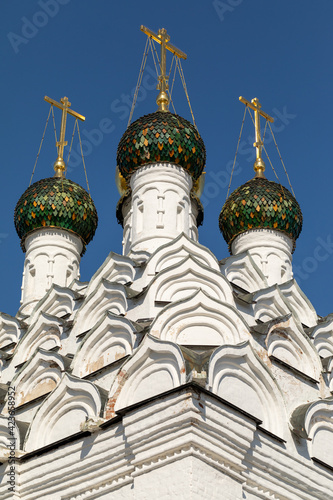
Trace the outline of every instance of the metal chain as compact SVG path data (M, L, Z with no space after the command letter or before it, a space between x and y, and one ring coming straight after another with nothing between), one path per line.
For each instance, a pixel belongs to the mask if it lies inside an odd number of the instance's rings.
M242 122L241 126L240 133L238 140L236 151L234 159L233 165L228 188L226 199L228 199L230 188L232 180L233 173L235 165L239 147L241 137L244 123L245 119L247 106L245 106L245 108Z
M41 141L37 155L33 169L29 185L30 188L35 171L38 160L40 153L41 149L44 139L47 127L51 112L51 110L53 107L51 104L50 108L46 122L46 123Z
M67 170L69 162L72 146L75 132L75 129L78 124L78 119L76 118L74 125L73 130L70 146L70 147L67 159L66 168L66 173L67 171Z
M274 168L269 156L264 145L262 146L269 162L272 169L276 177L281 188L283 193L283 197L285 198L285 196L284 189L282 185Z
M78 136L79 136L80 147L82 159L83 164L84 168L85 175L88 191L88 192L91 197L90 193L90 190L88 180L86 169L83 153L82 146L81 138L79 128L79 124L77 123Z
M267 127L268 122L269 123L267 119L266 121L264 130L263 139L262 137L262 142L264 142L265 138L266 131Z
M177 59L176 62L177 63L179 72L183 86L187 100L190 110L194 126L197 128L193 113L188 93L184 75L180 59Z
M133 115L138 95L139 90L141 85L143 74L145 67L149 48L148 45L149 38L147 38L140 69L137 83L134 96L133 95L133 100L131 109L128 122L127 127L130 125Z
M284 169L284 171L287 177L289 185L291 189L293 195L295 198L295 194L292 187L286 168L283 161L278 147L276 142L274 134L271 127L270 123L269 122L269 126L273 139L274 143L278 152L280 159Z
M57 139L56 127L54 113L53 109L53 105L51 105L52 115L53 119L54 131L56 144L58 142Z
M155 67L157 78L158 80L159 74L159 73L157 65L155 59L153 48L154 48L156 52L156 50L154 44L152 42L150 37L148 38L149 42L149 47L150 47L153 59L153 60ZM159 65L159 61L157 51L156 54L158 63Z

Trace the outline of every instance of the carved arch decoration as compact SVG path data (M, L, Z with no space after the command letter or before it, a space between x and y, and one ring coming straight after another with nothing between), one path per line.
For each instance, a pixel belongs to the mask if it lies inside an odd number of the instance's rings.
M194 293L200 288L213 298L230 304L234 304L231 285L221 273L210 268L204 265L193 257L189 256L179 263L162 271L155 277L147 290L147 294L151 300L163 302L171 302L183 299Z
M255 320L262 322L267 322L281 316L286 316L292 313L296 314L288 300L283 294L280 289L278 285L273 285L265 289L251 294L254 303L253 308L254 312Z
M39 348L27 363L23 365L11 382L16 391L16 407L50 393L59 383L65 370L65 365L62 356L55 352L49 351Z
M324 399L298 406L293 412L290 419L290 424L292 431L302 438L305 438L310 457L333 468L333 449L332 445L333 435L333 397Z
M251 256L249 252L244 252L237 255L228 257L221 262L221 271L230 282L240 287L249 292L254 292L268 287L267 281L264 275Z
M216 349L211 356L209 364L207 387L210 391L261 421L263 428L283 439L286 437L286 423L285 405L281 391L270 371L263 363L253 349L248 341L234 346L222 346Z
M313 329L312 328L311 337L316 348L319 354L322 358L326 358L333 355L333 315L328 315L324 321L320 323Z
M14 354L13 360L11 364L14 367L28 360L38 348L42 348L45 350L49 350L61 347L61 338L64 328L63 320L57 317L41 312L36 320L28 329L26 333L17 345Z
M0 349L3 349L5 347L18 342L21 334L19 321L15 318L9 315L4 313L0 313Z
M200 289L190 296L183 300L169 304L159 313L150 328L150 334L154 337L184 345L194 345L217 346L225 344L236 344L250 339L249 328L245 321L234 307L224 302L213 299L204 291Z
M118 283L112 283L102 278L101 280L96 288L90 295L86 297L84 301L78 310L74 318L74 323L71 334L74 337L88 330L96 325L104 314L108 311L116 315L125 315L127 308L127 302L125 289L123 285Z
M87 288L85 296L88 296L94 291L99 284L102 279L112 282L119 283L125 285L125 284L133 281L135 276L135 271L133 261L128 257L117 254L111 251L100 267L95 273L92 277Z
M179 347L173 343L159 340L147 334L142 343L135 353L121 368L111 388L108 401L105 412L105 418L112 418L120 410L127 407L182 385L186 383L186 374L184 358Z
M81 431L81 426L87 419L92 418L96 419L99 416L101 408L101 400L99 392L95 385L90 382L65 373L57 387L49 394L38 409L31 423L25 440L24 449L27 453L33 451L77 433Z
M191 239L182 232L177 238L163 245L156 250L149 259L146 266L145 274L149 276L153 276L167 268L175 265L182 261L189 256L192 256L203 265L219 272L219 265L216 258L209 249Z
M308 327L315 327L318 323L318 316L312 304L300 288L295 279L289 281L282 284L278 285L280 290L284 296L288 301L293 311L296 315L301 323Z
M30 316L23 320L30 325L37 319L41 312L60 318L67 316L71 316L76 306L76 301L80 296L74 291L68 288L65 288L55 284L52 285L52 286L41 300L37 303Z
M84 338L73 360L72 365L73 369L72 374L83 377L108 365L113 362L133 353L133 348L136 340L134 327L130 321L122 317L116 316L109 312L106 312L100 321L90 331Z
M315 381L319 381L322 370L322 364L316 349L307 335L305 335L302 327L298 320L290 314L278 322L274 321L268 330L265 342L269 356L272 356L277 359L303 373Z

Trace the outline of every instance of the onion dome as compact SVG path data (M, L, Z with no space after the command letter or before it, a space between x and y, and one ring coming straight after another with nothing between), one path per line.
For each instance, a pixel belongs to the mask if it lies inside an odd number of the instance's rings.
M64 177L51 177L39 181L30 186L23 194L16 205L14 215L14 221L17 233L21 240L22 249L25 251L25 239L28 234L35 230L43 228L54 228L63 229L73 233L80 237L83 242L83 253L86 246L92 239L95 233L98 222L97 212L93 201L88 193L79 185Z
M195 126L180 116L169 112L157 111L154 113L145 115L134 122L128 127L121 140L118 146L117 155L117 165L122 176L128 181L131 175L142 166L147 164L164 162L176 164L182 167L192 176L193 180L198 179L203 171L206 159L206 152L204 143Z
M226 201L219 216L219 227L230 249L232 243L237 236L249 230L256 229L269 229L282 232L292 239L294 245L293 252L295 248L295 242L301 232L302 226L302 213L299 204L291 193L284 187L277 183L268 180L264 177L255 177L244 184L235 190Z

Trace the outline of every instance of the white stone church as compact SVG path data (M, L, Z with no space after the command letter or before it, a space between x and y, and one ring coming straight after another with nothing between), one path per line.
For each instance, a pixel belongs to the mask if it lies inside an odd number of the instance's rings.
M292 256L302 225L302 212L293 194L280 184L266 179L261 155L260 116L267 118L256 98L247 104L255 114L257 156L254 177L233 192L222 209L219 220L221 231L229 246L230 255L220 261L198 241L198 227L204 219L200 196L206 156L204 143L195 125L170 112L165 73L165 50L175 49L162 29L158 35L162 47L158 110L133 122L124 133L117 150L117 166L121 196L115 213L123 228L123 256L111 252L89 282L80 282L80 260L97 227L97 212L89 193L65 176L64 150L66 117L70 106L66 97L54 105L62 109L62 125L54 176L40 180L29 186L16 205L14 218L24 255L21 305L15 318L0 312L0 499L92 500L97 499L130 500L198 499L239 500L308 500L333 498L333 316L319 317L293 277Z

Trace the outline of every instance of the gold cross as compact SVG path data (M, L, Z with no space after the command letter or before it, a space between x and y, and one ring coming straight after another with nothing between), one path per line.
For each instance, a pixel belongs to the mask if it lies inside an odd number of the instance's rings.
M262 149L263 143L261 139L260 130L260 116L262 116L268 121L272 123L275 122L273 118L263 111L261 109L261 105L258 98L254 98L250 102L241 96L239 100L251 109L254 110L255 122L255 143L253 144L256 149L256 159L254 165L254 169L256 173L255 177L261 177L265 178L264 172L265 170L265 164L262 158Z
M71 105L67 97L61 98L60 103L46 96L45 95L44 100L62 110L61 126L60 131L60 136L59 140L56 144L58 152L58 157L54 165L55 177L63 177L66 167L63 157L64 151L64 147L68 144L65 140L66 123L67 117L67 113L82 121L85 121L85 117L79 114L74 111L69 109Z
M159 83L157 89L160 90L159 94L156 100L156 102L160 111L168 111L169 99L167 94L168 86L168 77L166 74L166 50L168 50L178 57L181 58L186 59L187 55L173 45L169 43L170 37L167 32L166 28L159 29L157 34L152 31L144 26L141 26L141 31L160 44L161 46L160 68Z

